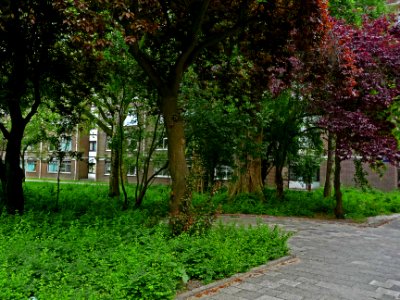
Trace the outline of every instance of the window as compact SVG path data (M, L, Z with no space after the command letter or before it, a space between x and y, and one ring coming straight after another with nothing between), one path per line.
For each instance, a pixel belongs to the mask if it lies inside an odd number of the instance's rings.
M88 163L88 173L91 174L95 174L96 172L96 159L94 158L89 158Z
M57 142L51 143L49 144L48 149L50 151L55 151L60 150L65 152L67 151L71 151L72 149L72 138L70 137L62 137L59 143L59 146L58 143ZM58 145L59 147L59 149L57 149L57 147Z
M57 173L58 171L58 162L57 160L53 160L48 163L48 173Z
M50 143L48 147L48 150L51 151L56 151L57 149L56 145L54 143Z
M88 169L88 173L93 174L95 174L96 166L96 164L94 163L89 163Z
M232 174L232 168L228 166L219 166L217 167L216 167L214 172L215 176L215 179L220 180L228 180L231 178Z
M127 176L136 176L137 173L137 169L135 165L133 164L131 164L127 166Z
M107 175L109 175L111 172L111 160L107 159L108 160L105 160L104 170L104 174Z
M59 162L58 160L53 160L48 163L48 173L56 173L58 172ZM63 173L71 173L71 160L64 160L61 165L60 168L60 172Z
M138 121L137 116L134 112L130 113L129 113L124 121L124 126L133 126L138 125Z
M136 151L138 150L139 142L134 138L126 138L127 142L127 149L125 150L130 151Z
M106 139L106 143L105 147L106 151L111 151L112 141L112 140L111 136L108 136L107 134Z
M90 141L89 144L89 151L96 151L97 146L97 142L95 141Z
M36 160L30 159L29 158L26 162L25 169L27 172L36 172Z
M64 137L61 139L60 146L61 151L71 151L72 149L72 138L70 137Z
M289 180L292 181L296 181L303 182L303 178L300 174L296 173L295 166L291 165L289 168ZM312 180L314 182L319 182L320 180L320 178L319 169L316 169L313 175Z
M153 172L155 173L159 171L159 170L165 166L166 161L158 160L160 161L154 161L153 164ZM157 177L164 177L169 178L170 176L168 169L169 168L164 168L161 172L157 174Z
M61 173L71 173L71 160L66 160L62 162L60 170Z
M157 150L168 150L168 138L162 138L164 139L160 140L159 147L158 146Z

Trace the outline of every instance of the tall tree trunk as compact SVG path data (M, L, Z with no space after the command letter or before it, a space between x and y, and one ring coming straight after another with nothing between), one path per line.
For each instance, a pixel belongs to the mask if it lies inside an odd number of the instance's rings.
M120 150L116 147L112 146L111 157L111 167L109 181L109 196L112 197L119 197L120 195L119 183L120 173L120 163L121 165Z
M276 194L278 199L283 199L284 197L284 182L282 173L283 169L283 165L276 165L275 168L275 178L276 190Z
M335 151L334 142L334 137L332 133L328 131L328 135L327 156L326 174L323 194L325 198L326 198L331 196L332 188L332 177L334 161L334 149Z
M24 129L22 117L19 124L19 122L12 121L12 127L7 141L6 152L3 169L4 175L2 176L2 182L4 202L8 213L13 214L17 212L22 213L24 212L24 199L22 183L23 183L23 172L20 166L20 157L21 145Z
M341 167L341 160L336 150L335 156L335 160L334 181L334 185L335 195L336 205L334 211L336 218L340 219L344 219L343 198L342 200L341 183L340 179Z
M178 97L176 93L172 95L162 96L162 108L168 141L168 148L169 170L172 181L172 189L170 203L170 214L173 219L178 217L187 210L191 203L191 191L188 185L188 178L189 172L185 155L185 143L184 122L178 106Z

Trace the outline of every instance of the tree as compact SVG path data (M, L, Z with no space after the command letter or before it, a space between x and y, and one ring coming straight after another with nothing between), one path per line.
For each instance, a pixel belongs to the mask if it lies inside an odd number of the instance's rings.
M51 1L3 1L0 7L1 16L0 21L0 106L4 113L0 125L0 129L7 142L5 160L0 164L0 169L3 192L3 200L8 212L12 213L24 211L24 199L22 187L23 173L20 167L21 142L27 125L36 113L45 94L49 94L49 91L58 92L62 89L59 81L67 75L66 64L67 57L60 42L60 37L63 32L62 19Z
M187 183L189 172L186 162L185 147L184 119L182 115L182 106L178 99L183 76L188 67L197 59L204 49L212 47L224 41L227 37L236 36L247 30L249 24L256 24L260 22L269 27L269 33L276 29L275 24L267 22L279 18L286 26L285 30L291 33L291 38L302 41L314 39L317 27L324 21L320 17L324 12L325 7L322 1L314 0L308 0L268 2L252 0L233 1L228 4L223 1L216 0L190 1L117 1L96 2L74 1L74 9L66 9L71 19L81 11L85 30L93 32L96 26L89 26L97 22L103 15L99 13L92 14L91 12L100 12L102 7L113 13L113 25L122 28L125 34L125 40L129 46L130 51L157 89L159 94L159 101L158 106L163 115L168 139L168 146L169 170L172 180L172 190L170 206L171 224L173 220L181 218L181 213L191 203L191 193ZM271 44L282 38L275 35L270 35Z
M216 183L216 168L223 166L232 166L234 153L239 139L239 128L243 128L243 118L239 118L239 113L232 103L229 103L220 89L217 82L212 79L213 74L208 66L197 71L201 76L196 74L192 67L186 74L181 96L186 104L185 109L186 135L188 140L187 145L188 151L191 155L191 175L199 192L207 191L211 191L214 187Z
M283 199L284 185L282 172L284 167L290 162L300 175L306 178L309 173L304 172L304 168L300 168L304 159L302 153L309 152L313 149L317 153L321 147L320 130L315 124L315 118L310 116L308 107L309 103L306 98L299 94L300 90L292 89L281 93L276 97L270 97L266 102L269 112L269 119L266 121L264 137L266 146L266 155L265 162L275 167L275 181L277 192L277 197Z
M144 101L145 89L143 82L143 74L133 58L129 53L126 45L120 32L116 31L107 34L107 40L113 43L97 53L101 58L98 64L98 71L102 73L101 83L97 83L98 87L94 88L93 95L85 102L81 105L83 113L106 133L109 140L111 152L111 168L109 182L109 197L120 197L120 184L123 188L124 175L123 158L127 146L125 140L125 121L130 113L131 118L136 116L134 109L135 105L134 102ZM125 194L125 202L128 202Z
M399 159L397 142L393 134L394 125L390 120L390 106L399 94L399 75L400 59L398 54L400 50L399 28L392 26L392 22L387 18L383 17L374 21L365 20L361 28L350 27L339 22L334 24L333 33L338 43L333 46L336 64L333 64L334 75L328 85L329 97L318 104L325 111L320 124L335 136L336 145L334 183L336 203L335 213L338 218L344 218L344 213L340 188L340 164L342 160L350 158L354 154L360 156L363 162L378 164L384 160L395 163Z

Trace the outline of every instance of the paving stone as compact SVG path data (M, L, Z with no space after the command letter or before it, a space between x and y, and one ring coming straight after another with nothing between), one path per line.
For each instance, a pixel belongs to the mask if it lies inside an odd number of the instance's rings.
M389 279L387 282L393 285L400 286L400 281Z
M269 280L265 280L261 282L260 281L260 285L264 287L266 287L272 289L282 286L281 285L279 282L273 282Z
M299 282L297 282L285 279L282 279L277 282L280 284L282 284L290 286L295 287L301 283Z
M241 290L241 291L235 294L235 296L240 297L246 299L253 300L251 299L256 299L262 296L262 294L258 292L251 291L245 290Z
M296 233L289 241L292 252L300 259L297 263L278 265L268 269L264 274L258 272L231 286L221 290L217 293L201 299L214 300L253 300L337 300L400 299L400 253L398 249L400 230L400 215L395 220L378 227L362 227L355 224L351 224L284 218L265 217L261 218L262 222L272 226L278 225ZM256 224L255 218L244 217L239 219L243 224L250 223Z
M376 280L372 280L370 283L370 285L381 287L389 289L393 286L393 284L387 281L385 282L381 282Z
M273 296L264 295L260 297L255 300L282 300L282 298L273 297Z
M301 296L285 292L284 292L278 296L282 298L282 299L289 300L301 300L304 298Z
M224 289L223 288L223 293L233 295L243 290L241 289L240 289L234 286L230 286L228 287Z
M252 291L256 291L260 289L261 288L260 285L254 284L248 282L244 282L244 283L239 284L237 287L244 290Z
M378 287L376 291L378 294L391 296L397 299L399 299L400 297L400 292L391 290L390 289L386 289L381 287Z

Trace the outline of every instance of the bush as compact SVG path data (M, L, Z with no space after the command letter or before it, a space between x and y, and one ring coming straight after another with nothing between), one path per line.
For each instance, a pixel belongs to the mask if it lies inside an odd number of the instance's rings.
M277 229L271 229L266 226L244 228L219 224L207 231L202 231L192 235L186 234L174 237L162 217L165 213L164 209L159 209L157 221L153 220L152 207L162 207L166 201L164 188L155 188L154 199L147 199L143 209L120 211L120 204L108 198L106 187L102 186L62 185L62 210L57 213L51 211L53 190L51 184L28 183L25 187L28 211L22 216L14 216L3 213L0 218L0 300L27 299L32 296L43 299L173 299L177 291L183 288L189 279L199 279L205 282L240 272L286 254L288 236Z
M284 196L284 200L276 198L276 192L272 189L264 189L265 200L261 201L257 195L247 194L242 194L232 198L228 197L227 193L221 193L213 197L212 201L215 205L220 207L222 213L264 214L278 216L320 217L333 218L333 211L335 204L334 197L324 198L322 189L318 189L311 192L294 190L286 190ZM362 220L367 217L385 214L400 213L400 192L398 191L387 193L381 191L373 190L364 191L353 188L343 188L343 195L344 208L347 219Z

